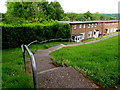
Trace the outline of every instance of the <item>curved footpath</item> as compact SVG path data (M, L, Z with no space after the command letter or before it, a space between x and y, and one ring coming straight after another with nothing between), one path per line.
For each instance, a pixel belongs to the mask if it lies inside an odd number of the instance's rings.
M98 88L98 86L91 81L93 80L90 80L82 75L82 74L77 71L72 67L56 67L52 64L51 57L49 55L50 52L57 50L64 47L75 46L84 44L88 44L101 41L102 40L104 40L114 36L115 36L119 35L117 34L110 36L97 40L92 41L85 43L70 44L66 45L61 44L57 46L48 48L49 49L41 50L37 50L37 51L34 55L36 60L37 68L38 76L39 88Z

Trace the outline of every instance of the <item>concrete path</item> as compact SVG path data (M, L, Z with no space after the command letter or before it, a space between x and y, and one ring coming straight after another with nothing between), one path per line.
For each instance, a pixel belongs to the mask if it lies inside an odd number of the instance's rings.
M39 83L39 88L98 88L98 86L92 82L92 81L85 77L80 73L73 68L71 67L56 67L52 64L51 57L49 55L50 52L57 50L64 47L75 46L84 44L88 44L101 41L114 36L116 36L119 34L114 34L116 35L109 36L105 38L93 41L92 41L85 43L70 44L66 45L61 44L57 46L53 47L43 50L37 50L37 51L34 55L36 60L37 68Z

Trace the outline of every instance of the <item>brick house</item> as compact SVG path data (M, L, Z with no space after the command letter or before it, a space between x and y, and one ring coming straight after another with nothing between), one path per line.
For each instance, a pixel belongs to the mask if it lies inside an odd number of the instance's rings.
M117 31L115 30L120 30L120 28L118 28L118 25L120 25L120 20L105 20L101 21L58 21L64 23L69 23L71 28L71 37L73 41L80 42L82 40L93 38L97 38L101 35L104 35L109 34L115 32Z

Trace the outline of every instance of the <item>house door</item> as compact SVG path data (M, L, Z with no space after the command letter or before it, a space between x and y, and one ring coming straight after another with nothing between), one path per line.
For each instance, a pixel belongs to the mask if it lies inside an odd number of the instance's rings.
M95 29L93 37L96 38L98 38L99 34L99 31L96 31Z
M105 33L108 33L108 29L107 28Z
M77 36L77 42L80 42L80 36Z

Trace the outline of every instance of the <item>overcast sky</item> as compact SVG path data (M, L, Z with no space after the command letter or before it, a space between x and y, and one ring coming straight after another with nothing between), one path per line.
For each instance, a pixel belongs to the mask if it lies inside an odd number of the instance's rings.
M60 2L61 6L62 6L64 11L67 12L83 13L84 13L88 11L90 11L92 13L97 13L95 12L104 13L118 13L118 4L119 0L58 0L56 1ZM0 0L0 12L5 13L7 9L5 5L5 1L7 0ZM47 0L50 1L55 1L53 0Z

